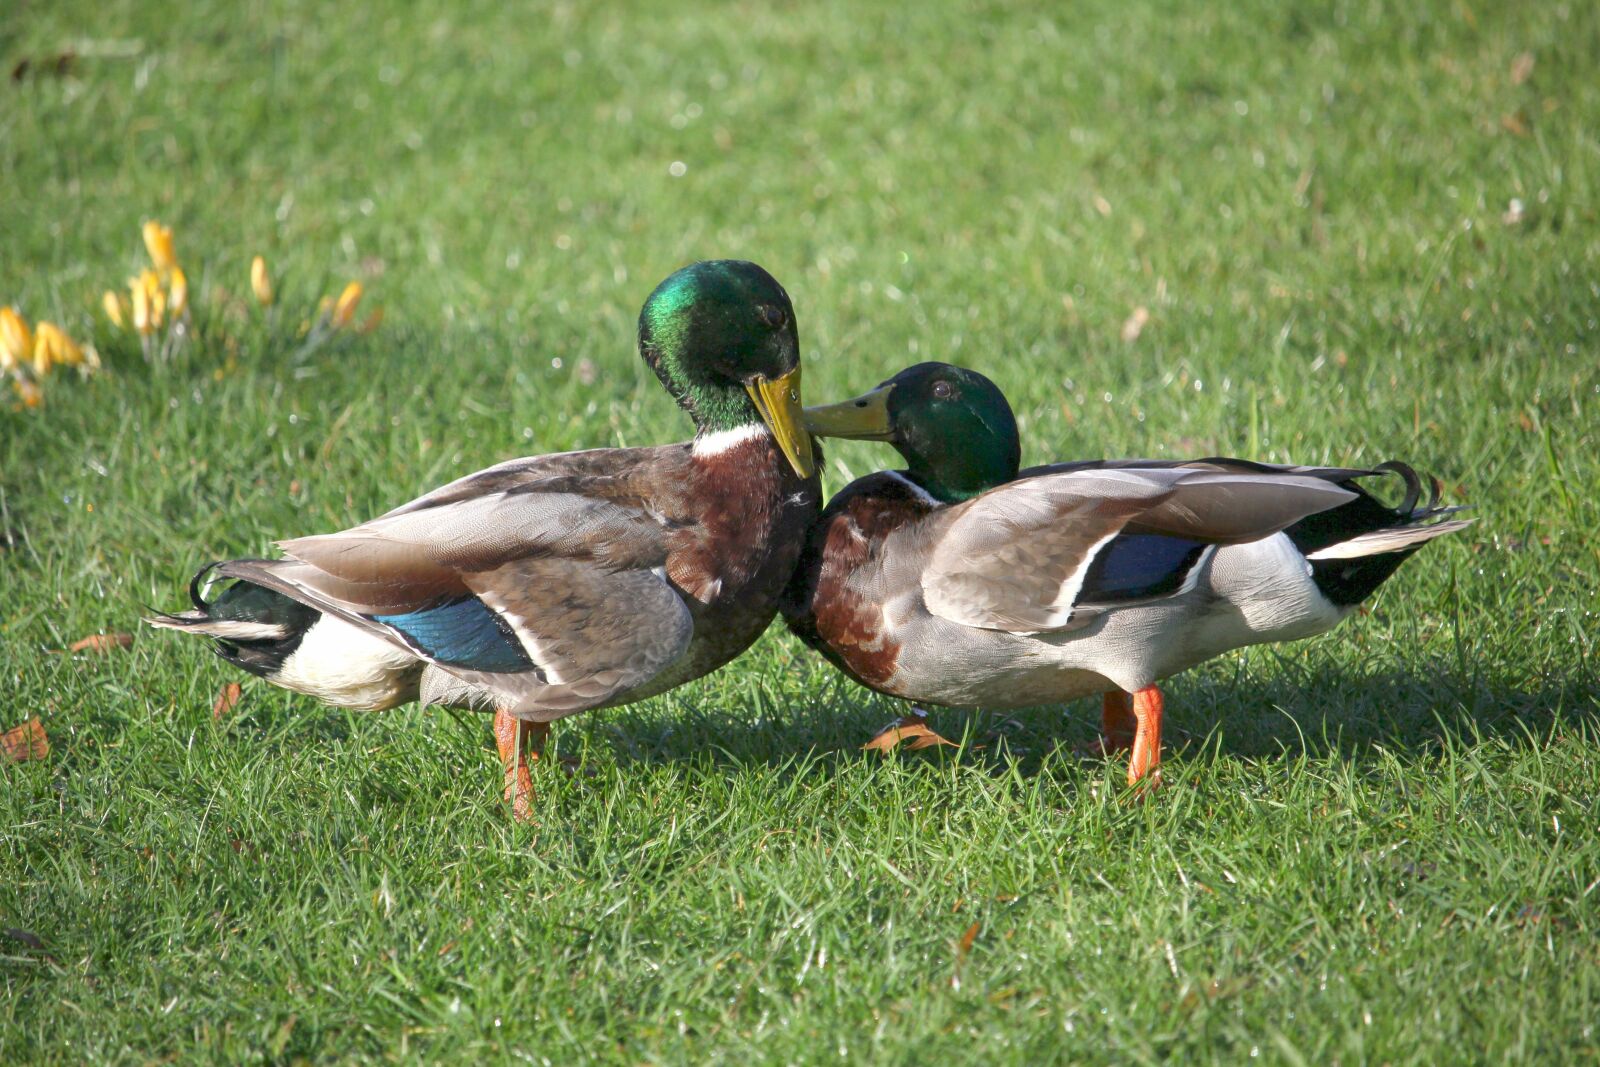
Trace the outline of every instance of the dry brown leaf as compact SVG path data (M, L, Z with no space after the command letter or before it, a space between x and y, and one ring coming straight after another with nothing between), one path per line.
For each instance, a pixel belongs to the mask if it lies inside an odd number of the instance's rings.
M981 922L976 920L965 930L957 945L958 958L964 958L970 951L981 929Z
M42 760L48 757L50 749L47 734L41 722L36 717L30 719L0 735L0 757L9 762L19 763L31 760Z
M133 639L131 633L118 632L114 633L88 635L69 646L71 652L89 651L103 653L131 646Z
M1524 137L1528 135L1529 129L1524 115L1520 112L1502 114L1500 121L1501 127L1507 132L1518 137Z
M889 725L862 746L864 750L888 752L904 743L909 752L942 745L956 747L955 743L944 738L925 724L917 721L901 721Z
M1121 327L1121 339L1126 343L1133 343L1138 339L1150 318L1150 314L1147 308L1143 306L1137 306Z
M214 720L220 720L237 706L242 698L242 686L236 682L232 682L225 685L220 691L214 703L212 711Z
M1510 68L1510 77L1512 85L1520 85L1527 81L1533 71L1535 64L1535 59L1531 51L1524 51L1515 57Z

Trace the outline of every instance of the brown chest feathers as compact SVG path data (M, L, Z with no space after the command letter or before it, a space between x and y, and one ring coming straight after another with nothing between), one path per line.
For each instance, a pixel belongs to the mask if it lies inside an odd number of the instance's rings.
M835 496L809 534L782 608L791 631L860 683L884 692L897 667L900 645L885 623L882 603L867 591L871 584L859 580L877 566L885 539L895 530L926 515L933 508L924 496L898 475L881 473L856 481Z
M683 592L695 624L695 639L686 657L662 681L695 677L718 667L743 651L768 627L800 553L805 532L816 515L821 498L818 478L803 480L796 476L768 434L762 433L718 449L695 449L681 469L681 482L652 504L672 523L665 566L667 577Z

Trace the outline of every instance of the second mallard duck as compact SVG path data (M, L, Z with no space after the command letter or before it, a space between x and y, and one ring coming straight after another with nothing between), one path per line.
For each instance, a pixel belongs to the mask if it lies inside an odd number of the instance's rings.
M1012 410L1000 390L983 375L942 363L923 363L903 371L855 401L807 410L807 426L815 435L885 441L901 453L909 468L861 477L834 496L812 529L782 608L791 630L850 676L877 691L922 703L1011 709L1103 693L1104 748L1129 750L1128 783L1158 776L1163 703L1157 682L1224 652L1252 644L1305 638L1334 627L1425 542L1468 525L1437 505L1437 490L1422 504L1420 477L1406 464L1386 463L1371 469L1286 467L1218 457L1191 461L1116 460L1048 465L1019 472L1020 445ZM1386 507L1357 483L1386 471L1403 478L1407 493L1400 507Z

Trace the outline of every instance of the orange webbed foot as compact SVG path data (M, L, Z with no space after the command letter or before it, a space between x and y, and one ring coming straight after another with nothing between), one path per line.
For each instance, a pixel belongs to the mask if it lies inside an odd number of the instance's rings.
M909 752L939 746L957 747L955 743L943 737L926 724L927 712L914 706L902 717L884 727L861 747L865 750L874 750L886 753L895 749L903 744Z

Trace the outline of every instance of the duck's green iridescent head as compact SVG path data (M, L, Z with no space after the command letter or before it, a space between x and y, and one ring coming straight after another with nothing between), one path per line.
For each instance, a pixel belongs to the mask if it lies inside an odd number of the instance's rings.
M805 412L806 427L817 436L886 441L907 461L909 477L941 502L963 501L1015 478L1020 464L1020 442L1013 412L1003 393L990 379L974 371L939 362L927 362L907 368L863 396L839 404L809 408Z
M647 300L639 317L639 351L672 396L692 418L700 435L764 423L800 477L809 477L815 470L811 441L802 424L798 333L790 299L780 284L759 265L734 259L698 262L675 272L659 284Z

